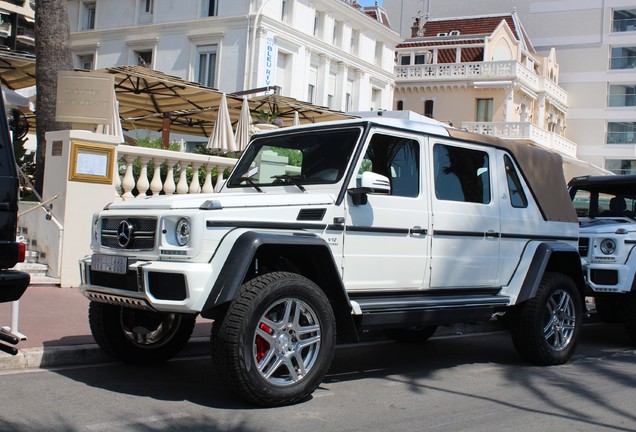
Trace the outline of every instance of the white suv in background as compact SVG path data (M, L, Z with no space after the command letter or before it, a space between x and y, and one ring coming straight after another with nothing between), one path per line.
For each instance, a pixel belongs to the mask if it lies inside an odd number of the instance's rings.
M636 249L636 175L618 175L616 176L587 176L574 178L569 182L570 194L580 221L580 230L579 251L584 263L584 269L588 295L594 297L597 314L604 322L623 323L632 342L636 345Z

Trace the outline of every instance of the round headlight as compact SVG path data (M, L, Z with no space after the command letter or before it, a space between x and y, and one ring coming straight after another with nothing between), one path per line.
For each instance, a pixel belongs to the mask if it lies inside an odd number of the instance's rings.
M616 244L614 240L609 238L605 238L601 243L600 248L603 254L608 255L610 255L614 253L616 249Z
M190 236L191 229L189 219L182 218L177 222L176 229L176 236L177 242L180 246L184 246L188 243Z

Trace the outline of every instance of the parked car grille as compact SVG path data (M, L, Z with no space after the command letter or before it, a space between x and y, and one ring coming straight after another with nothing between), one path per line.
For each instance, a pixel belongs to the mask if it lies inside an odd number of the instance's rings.
M590 239L585 237L581 237L579 240L579 245L578 247L580 256L583 257L587 257L589 252L589 243Z
M101 245L105 247L119 249L150 250L154 249L157 224L157 218L127 217L129 218L117 217L106 217L101 219ZM132 228L130 236L130 240L127 244L123 244L118 237L118 229L125 220Z

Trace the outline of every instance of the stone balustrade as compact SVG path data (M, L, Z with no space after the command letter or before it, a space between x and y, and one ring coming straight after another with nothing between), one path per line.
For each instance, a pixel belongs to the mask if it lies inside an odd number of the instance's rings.
M575 143L553 132L549 131L527 122L463 122L461 127L471 132L495 136L505 139L525 140L530 141L536 145L559 153L565 156L576 158L576 153L577 147Z
M539 76L535 71L516 61L492 61L488 62L473 62L395 66L396 84L404 84L420 82L452 82L466 80L471 80L477 83L481 80L487 81L492 80L507 80L519 82L534 92L544 92L549 97L563 106L567 106L567 92L547 78Z
M118 153L119 167L114 177L115 197L123 200L150 195L158 195L162 192L167 195L176 194L184 194L209 193L218 191L224 179L224 171L233 168L238 159L182 152L124 145L119 145L117 149ZM164 180L161 175L161 167L164 163L172 169L168 169ZM204 182L200 181L198 173L200 169L205 169ZM139 174L135 177L134 162L139 161ZM188 183L188 168L191 168L191 179Z

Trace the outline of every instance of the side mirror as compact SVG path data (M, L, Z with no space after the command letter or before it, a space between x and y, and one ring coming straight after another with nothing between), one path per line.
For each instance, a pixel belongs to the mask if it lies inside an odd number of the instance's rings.
M361 181L361 189L366 189L370 193L375 193L390 194L391 191L390 182L388 178L382 175L373 172L367 171L362 174Z
M348 189L348 192L352 199L353 205L357 206L366 204L368 201L367 194L371 193L374 194L390 194L391 191L390 182L388 178L382 175L368 171L362 174L361 178L360 187Z

